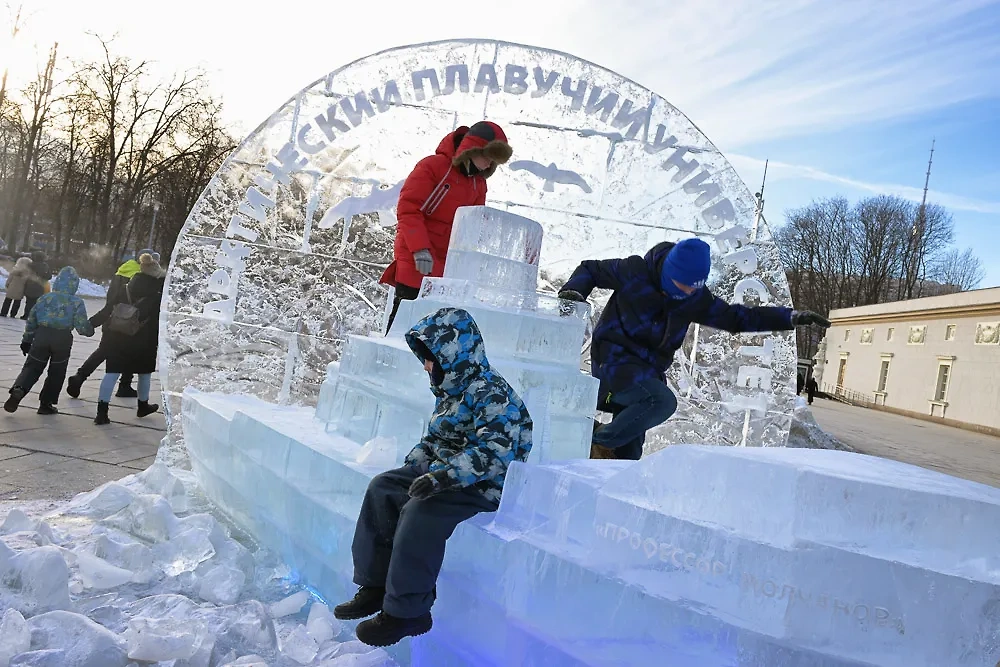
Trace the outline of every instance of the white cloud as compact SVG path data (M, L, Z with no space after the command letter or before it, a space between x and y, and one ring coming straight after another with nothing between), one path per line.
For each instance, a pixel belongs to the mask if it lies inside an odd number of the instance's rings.
M832 183L876 194L892 194L917 202L921 201L923 193L922 188L888 183L874 183L833 174L808 166L784 163L772 160L768 162L767 181L802 179ZM1000 214L1000 201L992 201L966 197L930 189L928 193L928 200L942 205L951 210L993 214ZM745 180L749 174L760 175L766 161L739 154L728 154L728 159Z
M126 0L33 0L29 27L21 41L39 40L43 54L48 43L58 38L62 54L94 53L95 42L83 32L120 33L117 50L135 57L156 59L167 72L201 64L209 69L233 119L250 130L305 84L354 59L391 46L456 37L491 37L563 50L616 70L664 96L690 117L724 151L749 143L894 118L1000 92L1000 4L995 0L912 0L892 2L806 0L666 2L655 0L609 3L599 0L508 0L497 7L433 0L420 3L384 0L375 3L313 2L266 4L172 0L169 8ZM990 16L975 14L991 6Z

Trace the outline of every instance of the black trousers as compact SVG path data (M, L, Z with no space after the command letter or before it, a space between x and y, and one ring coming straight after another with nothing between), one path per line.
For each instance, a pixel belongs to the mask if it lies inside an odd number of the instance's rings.
M75 374L82 381L90 377L106 360L106 353L99 346L85 361L78 369ZM133 373L122 373L120 381L120 386L130 386L133 379Z
M384 472L373 478L368 487L357 523L352 548L355 572L353 581L360 586L386 587L383 610L394 617L415 618L429 612L434 601L436 581L443 562L446 541L459 523L479 513L496 511L497 506L475 491L467 488L448 490L423 500L409 498L408 489L413 480L425 472L416 468L404 467Z
M21 319L23 320L27 320L31 311L35 304L38 298L29 297L25 297L25 310Z
M48 372L39 397L42 404L56 404L65 378L73 342L73 330L58 330L43 326L36 331L30 350L23 367L14 384L28 394L48 366Z
M12 299L8 297L4 299L2 306L0 309L0 316L6 317L4 316L16 317L21 305L21 299Z
M395 285L395 294L393 302L393 306L387 323L386 334L387 335L396 315L400 304L402 300L415 300L419 294L420 289L400 284Z

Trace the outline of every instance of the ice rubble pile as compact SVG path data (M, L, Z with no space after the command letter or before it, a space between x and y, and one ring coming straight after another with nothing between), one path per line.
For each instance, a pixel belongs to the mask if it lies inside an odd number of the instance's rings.
M420 300L404 304L390 337L352 338L339 368L333 367L316 416L304 408L276 406L248 397L186 392L182 414L191 464L207 495L328 599L352 593L351 540L364 491L373 475L392 465L420 437L430 405L426 376L398 336L410 323L441 305L459 305L472 311L483 330L490 359L532 397L528 408L551 428L536 445L532 462L511 467L499 512L461 524L450 541L438 589L433 632L392 649L399 662L440 667L463 665L642 665L663 664L772 667L922 664L993 667L1000 658L1000 559L994 553L1000 534L1000 491L906 465L846 452L677 445L636 462L570 460L588 439L573 427L584 406L569 399L568 369L583 331L583 312L558 319L557 304L524 290L534 242L493 241L483 220L515 237L531 227L493 210L464 212L451 248L465 253L455 275L425 282ZM500 258L488 266L504 289L494 290L474 282L473 259Z
M251 552L208 512L191 473L169 469L159 462L142 473L103 486L76 499L52 515L36 521L17 508L10 511L0 529L0 666L71 667L137 667L154 663L163 667L294 667L370 667L393 663L388 654L357 642L323 603L302 590L288 595L295 587L285 567L265 551Z
M456 214L443 278L424 278L419 299L402 302L389 335L351 336L340 361L331 364L317 404L317 416L328 424L329 431L361 443L376 438L395 438L398 464L423 434L434 404L425 372L402 337L413 324L444 306L462 307L472 314L483 335L489 360L523 398L536 422L536 439L547 443L532 450L532 463L588 456L599 381L580 371L580 354L585 338L589 306L565 301L536 291L542 236L542 226L530 219L485 206L461 207Z

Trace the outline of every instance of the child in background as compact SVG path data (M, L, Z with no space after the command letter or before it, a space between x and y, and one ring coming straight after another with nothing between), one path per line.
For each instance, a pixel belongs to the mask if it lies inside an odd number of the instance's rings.
M80 280L74 268L67 266L60 271L52 286L52 291L39 297L30 311L20 348L27 358L21 371L10 391L10 396L3 406L8 413L15 412L24 396L30 391L48 365L48 373L40 395L38 414L46 415L57 414L56 404L65 378L73 342L72 329L85 336L93 336L95 331L88 318L85 303L76 294Z

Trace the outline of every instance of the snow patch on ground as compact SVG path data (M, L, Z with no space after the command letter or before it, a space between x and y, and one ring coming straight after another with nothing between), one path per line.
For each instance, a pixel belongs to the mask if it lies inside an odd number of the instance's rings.
M108 289L107 286L95 283L85 278L81 278L79 286L77 291L77 295L83 297L95 297L106 298Z
M330 667L395 665L388 653L357 641L350 628L335 619L326 604L293 581L288 567L214 515L190 471L170 468L160 459L147 470L110 483L55 506L47 501L0 507L6 514L0 524L0 635L0 665L63 665L69 667L138 667L141 663L175 667Z

